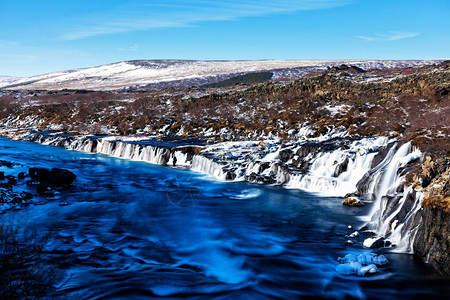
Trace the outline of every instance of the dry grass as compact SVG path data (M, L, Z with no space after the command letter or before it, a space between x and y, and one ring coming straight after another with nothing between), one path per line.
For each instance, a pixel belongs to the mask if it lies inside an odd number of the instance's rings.
M450 215L450 196L448 195L444 195L440 196L431 196L422 200L422 206L435 209L439 209L445 212Z

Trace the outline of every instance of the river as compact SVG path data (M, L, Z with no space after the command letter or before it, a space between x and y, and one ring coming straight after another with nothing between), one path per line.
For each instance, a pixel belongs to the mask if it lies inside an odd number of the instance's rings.
M156 297L204 299L229 299L366 298L401 299L432 297L443 298L449 295L449 279L438 276L430 267L409 254L384 253L391 263L381 268L379 273L365 277L339 275L334 268L339 264L337 258L349 253L358 254L368 250L362 247L363 237L353 239L354 244L346 244L346 235L353 233L347 227L357 228L363 225L358 217L368 213L371 207L353 208L343 206L340 198L322 197L298 190L240 182L221 182L202 174L184 169L176 169L100 155L65 150L61 148L0 138L0 159L24 165L11 172L27 171L28 167L67 168L78 176L70 189L61 191L60 199L37 199L34 204L0 215L1 221L18 222L22 228L48 236L44 251L45 262L55 268L57 276L54 292L48 296L60 298L99 299L146 299Z

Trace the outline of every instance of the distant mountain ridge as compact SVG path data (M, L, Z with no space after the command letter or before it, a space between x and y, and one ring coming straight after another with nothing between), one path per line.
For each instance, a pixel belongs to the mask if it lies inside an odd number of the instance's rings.
M133 87L150 88L177 87L184 87L199 86L218 82L237 76L255 72L271 71L274 79L284 78L293 79L309 73L325 69L331 66L338 66L342 64L354 65L362 69L377 68L407 67L417 65L439 63L441 60L253 60L228 61L224 60L209 61L195 60L132 60L103 65L95 67L55 72L36 76L20 78L0 77L0 89L15 90L52 90L75 89L98 90L115 90Z

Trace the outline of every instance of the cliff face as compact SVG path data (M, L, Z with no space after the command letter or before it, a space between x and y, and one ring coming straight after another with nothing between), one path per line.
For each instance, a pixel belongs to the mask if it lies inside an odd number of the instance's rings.
M430 264L442 274L450 274L450 215L441 209L429 207L423 207L420 213L422 218L421 224L417 233L416 239L414 243L414 252L426 262Z
M442 158L434 160L429 156L425 158L422 167L422 174L416 176L416 189L421 189L423 184L424 198L422 202L422 209L420 212L422 219L414 245L414 252L434 267L441 273L446 274L450 274L450 166L449 159Z

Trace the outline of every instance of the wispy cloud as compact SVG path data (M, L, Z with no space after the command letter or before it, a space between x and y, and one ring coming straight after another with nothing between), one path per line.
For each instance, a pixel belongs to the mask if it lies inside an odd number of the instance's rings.
M390 31L385 34L376 34L372 36L357 36L357 38L367 41L393 41L398 40L415 37L416 36L420 34L416 32L404 32L394 31Z
M75 40L100 35L150 29L193 26L200 22L209 21L224 21L247 17L308 10L315 10L331 8L346 5L355 0L280 0L276 1L270 0L229 0L225 1L195 0L187 2L182 0L160 0L148 1L138 0L129 5L118 7L100 16L96 15L86 16L75 21L78 25L71 28L58 38L65 40Z

